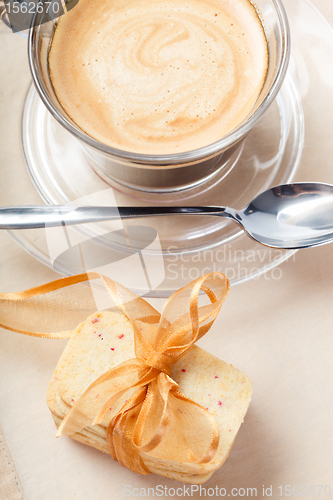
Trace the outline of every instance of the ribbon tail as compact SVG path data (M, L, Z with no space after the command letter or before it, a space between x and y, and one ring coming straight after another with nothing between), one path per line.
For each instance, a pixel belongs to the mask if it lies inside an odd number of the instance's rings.
M134 437L135 443L142 452L147 453L156 448L161 442L170 424L170 415L168 409L168 401L170 390L178 386L170 377L161 372L156 379L149 384L146 398L142 406L138 419L136 431Z
M153 457L164 460L180 461L187 464L187 467L196 473L199 464L205 464L213 460L219 444L219 429L213 416L202 407L182 394L178 389L178 385L166 374L161 373L146 388L142 388L137 391L110 424L107 433L107 438L111 455L123 465L141 474L147 474L146 469L140 453L148 454Z
M142 388L137 391L110 424L107 431L107 440L112 457L123 465L141 474L145 474L150 473L144 464L140 452L146 453L152 450L158 446L162 440L166 432L170 422L170 416L167 407L168 398L171 388L177 387L177 384L169 377L163 373L161 373L151 381L147 387ZM143 440L146 442L142 445Z
M142 405L141 411L138 416L138 424L133 437L135 444L141 452L146 453L154 457L169 460L186 463L188 467L195 469L200 464L205 464L214 459L219 443L219 431L218 426L214 418L208 411L198 404L185 396L177 389L177 384L169 377L164 374L160 374L157 381L155 379L149 386L146 398Z
M145 465L141 457L140 452L134 441L134 438L138 424L138 418L141 411L143 403L146 397L147 387L143 387L136 391L129 401L110 423L107 429L107 442L110 450L111 456L123 466L143 475L148 475L150 472Z
M218 448L220 435L217 423L215 419L211 413L200 405L185 396L178 390L173 393L173 397L179 401L182 401L192 406L192 410L197 414L197 418L195 421L194 428L190 434L190 439L188 436L186 440L191 449L191 453L195 459L196 462L202 464L210 462L214 457ZM207 441L209 441L208 437L210 432L210 441L205 451L192 451L198 446L194 438L194 434L199 435L205 433L203 424L203 420L205 420L205 426L207 429L206 433ZM194 442L197 446L193 447ZM183 426L184 430L187 426ZM177 402L175 406L178 406Z

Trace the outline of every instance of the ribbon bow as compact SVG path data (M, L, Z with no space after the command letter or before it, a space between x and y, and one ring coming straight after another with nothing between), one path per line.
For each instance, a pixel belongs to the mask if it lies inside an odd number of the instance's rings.
M201 277L176 292L167 300L161 315L150 304L111 279L96 273L89 273L61 279L43 286L17 293L0 294L1 315L0 326L25 334L53 338L69 338L71 331L47 332L26 331L21 328L23 324L38 325L47 308L53 311L62 309L62 318L54 316L55 326L65 325L70 318L70 312L75 310L75 317L91 312L92 298L82 282L101 278L115 304L133 326L136 358L128 360L113 368L97 379L80 397L60 425L57 435L64 434L70 436L88 426L100 423L111 405L127 392L131 392L128 400L109 423L107 430L107 440L111 455L124 466L142 474L150 474L142 458L147 454L168 460L174 460L194 466L210 462L214 457L219 443L219 433L216 421L208 411L181 393L176 382L171 379L172 364L187 352L189 348L207 332L216 318L229 290L229 281L222 273L211 273ZM200 290L206 294L206 305L198 306ZM82 307L74 308L79 302Z

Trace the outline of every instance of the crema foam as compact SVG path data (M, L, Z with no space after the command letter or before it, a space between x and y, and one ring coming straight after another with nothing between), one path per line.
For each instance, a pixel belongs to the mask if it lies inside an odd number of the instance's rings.
M166 154L189 151L215 142L230 132L246 118L257 101L265 80L268 63L267 43L262 25L255 9L248 0L103 0L80 0L76 7L61 18L55 32L49 56L50 75L57 96L64 109L78 127L102 143L125 151L149 154Z

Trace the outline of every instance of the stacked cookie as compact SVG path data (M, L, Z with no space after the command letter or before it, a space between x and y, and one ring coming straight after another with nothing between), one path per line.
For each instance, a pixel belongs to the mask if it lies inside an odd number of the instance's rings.
M192 346L181 359L174 363L171 377L179 386L179 390L186 396L207 409L214 417L219 427L220 437L217 452L211 462L200 464L187 463L174 456L163 457L159 446L149 453L141 453L142 459L148 470L157 474L191 484L200 484L209 479L214 471L221 466L228 456L251 399L252 384L249 378L237 369L196 346ZM47 398L48 404L57 428L83 392L100 376L112 368L129 359L135 358L133 329L131 324L122 314L104 311L91 316L83 323L78 326L69 341L59 361L48 389ZM99 425L91 425L73 435L73 439L110 454L106 439L106 431L110 421L126 402L134 390L130 390L111 406Z

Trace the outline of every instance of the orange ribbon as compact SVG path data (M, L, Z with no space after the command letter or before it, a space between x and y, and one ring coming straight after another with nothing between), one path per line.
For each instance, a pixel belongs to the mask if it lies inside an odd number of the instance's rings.
M201 277L176 292L167 300L161 315L150 304L111 279L96 273L89 273L61 279L43 286L17 293L0 293L0 326L23 334L52 338L69 338L72 332L63 328L80 322L93 312L93 298L90 288L84 285L84 281L101 279L115 304L133 326L136 358L128 360L113 368L97 379L79 398L60 425L57 435L64 434L70 436L89 426L100 423L111 405L129 390L133 393L107 426L107 441L112 457L123 465L141 474L150 474L142 458L146 455L184 463L194 472L199 464L209 463L214 457L219 443L219 433L216 421L208 411L182 394L171 377L172 364L182 356L198 340L208 331L216 318L229 290L229 281L222 273L211 273ZM200 291L205 292L208 303L200 308L198 304Z

